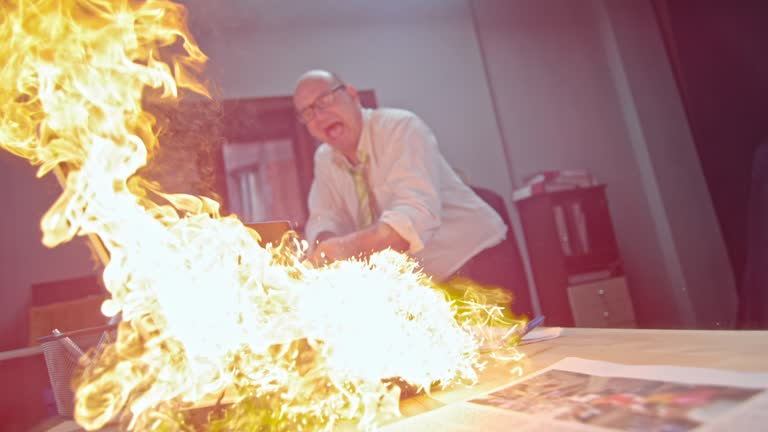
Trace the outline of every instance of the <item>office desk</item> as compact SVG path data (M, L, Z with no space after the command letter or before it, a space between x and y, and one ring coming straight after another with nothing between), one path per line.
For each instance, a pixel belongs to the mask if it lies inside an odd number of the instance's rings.
M768 331L735 331L588 329L566 328L560 338L519 347L528 356L522 363L526 376L548 367L567 357L580 357L585 359L633 365L664 365L706 368L748 372L768 372ZM494 365L481 373L479 385L471 388L457 388L434 394L430 397L423 395L404 401L400 406L404 417L412 417L449 404L474 398L509 384L519 378L516 374L510 374L510 366ZM385 431L415 430L426 425L435 425L430 420L421 422L414 418L400 426L395 422L386 426ZM460 409L452 415L459 416L466 412ZM450 417L440 417L450 421ZM471 425L475 421L467 420Z
M629 364L666 364L683 366L715 368L754 372L768 372L768 331L666 330L622 329L597 329L565 328L560 338L520 347L533 362L532 366L537 370L548 366L565 357L580 357Z
M721 369L751 372L768 372L768 331L655 330L633 329L602 329L564 328L561 336L555 339L524 345L519 348L526 356L522 363L526 375L541 370L567 357L574 357L633 365L667 365ZM492 365L480 374L480 382L472 388L456 388L434 394L430 397L423 395L402 401L401 410L404 416L413 416L458 400L465 400L500 387L517 379L517 375L510 374L508 365Z
M549 366L566 357L575 357L634 365L669 365L723 369L753 372L768 372L768 331L656 330L630 329L597 329L565 328L559 338L521 346L520 350L527 355L522 364L527 375ZM455 401L462 400L490 391L514 380L518 376L510 374L509 367L495 364L480 373L480 383L470 388L455 388L429 396L420 395L401 402L401 410L404 416L414 416ZM78 430L61 428L56 430Z

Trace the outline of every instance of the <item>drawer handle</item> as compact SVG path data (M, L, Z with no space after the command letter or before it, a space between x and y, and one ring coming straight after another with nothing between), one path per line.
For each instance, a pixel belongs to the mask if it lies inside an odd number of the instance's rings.
M602 289L599 289L597 293L599 294L597 295L604 296L605 294L605 290L601 288Z
M610 317L609 316L609 312L608 311L604 311L603 313L603 317L606 318Z

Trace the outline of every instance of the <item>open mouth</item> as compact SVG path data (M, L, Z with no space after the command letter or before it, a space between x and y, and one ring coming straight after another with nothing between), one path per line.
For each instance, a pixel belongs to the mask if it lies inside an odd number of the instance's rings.
M330 124L324 128L325 135L332 139L337 139L343 134L344 130L344 126L342 122L337 121Z

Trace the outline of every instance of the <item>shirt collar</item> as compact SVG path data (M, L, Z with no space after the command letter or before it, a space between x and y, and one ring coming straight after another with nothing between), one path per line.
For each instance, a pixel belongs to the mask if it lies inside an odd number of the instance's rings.
M339 151L332 147L334 163L341 168L348 170L352 170L359 169L360 165L369 158L371 151L371 141L369 136L371 109L366 108L362 108L362 125L361 132L357 147L358 159L362 162L357 166L352 165L346 157Z

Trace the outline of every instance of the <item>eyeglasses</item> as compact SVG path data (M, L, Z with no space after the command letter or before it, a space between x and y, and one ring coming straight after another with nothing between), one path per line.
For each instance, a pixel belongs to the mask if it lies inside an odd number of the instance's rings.
M308 106L297 112L297 116L300 122L307 124L315 118L317 110L326 108L336 101L336 95L337 91L346 89L346 85L340 82L339 84L319 96Z

